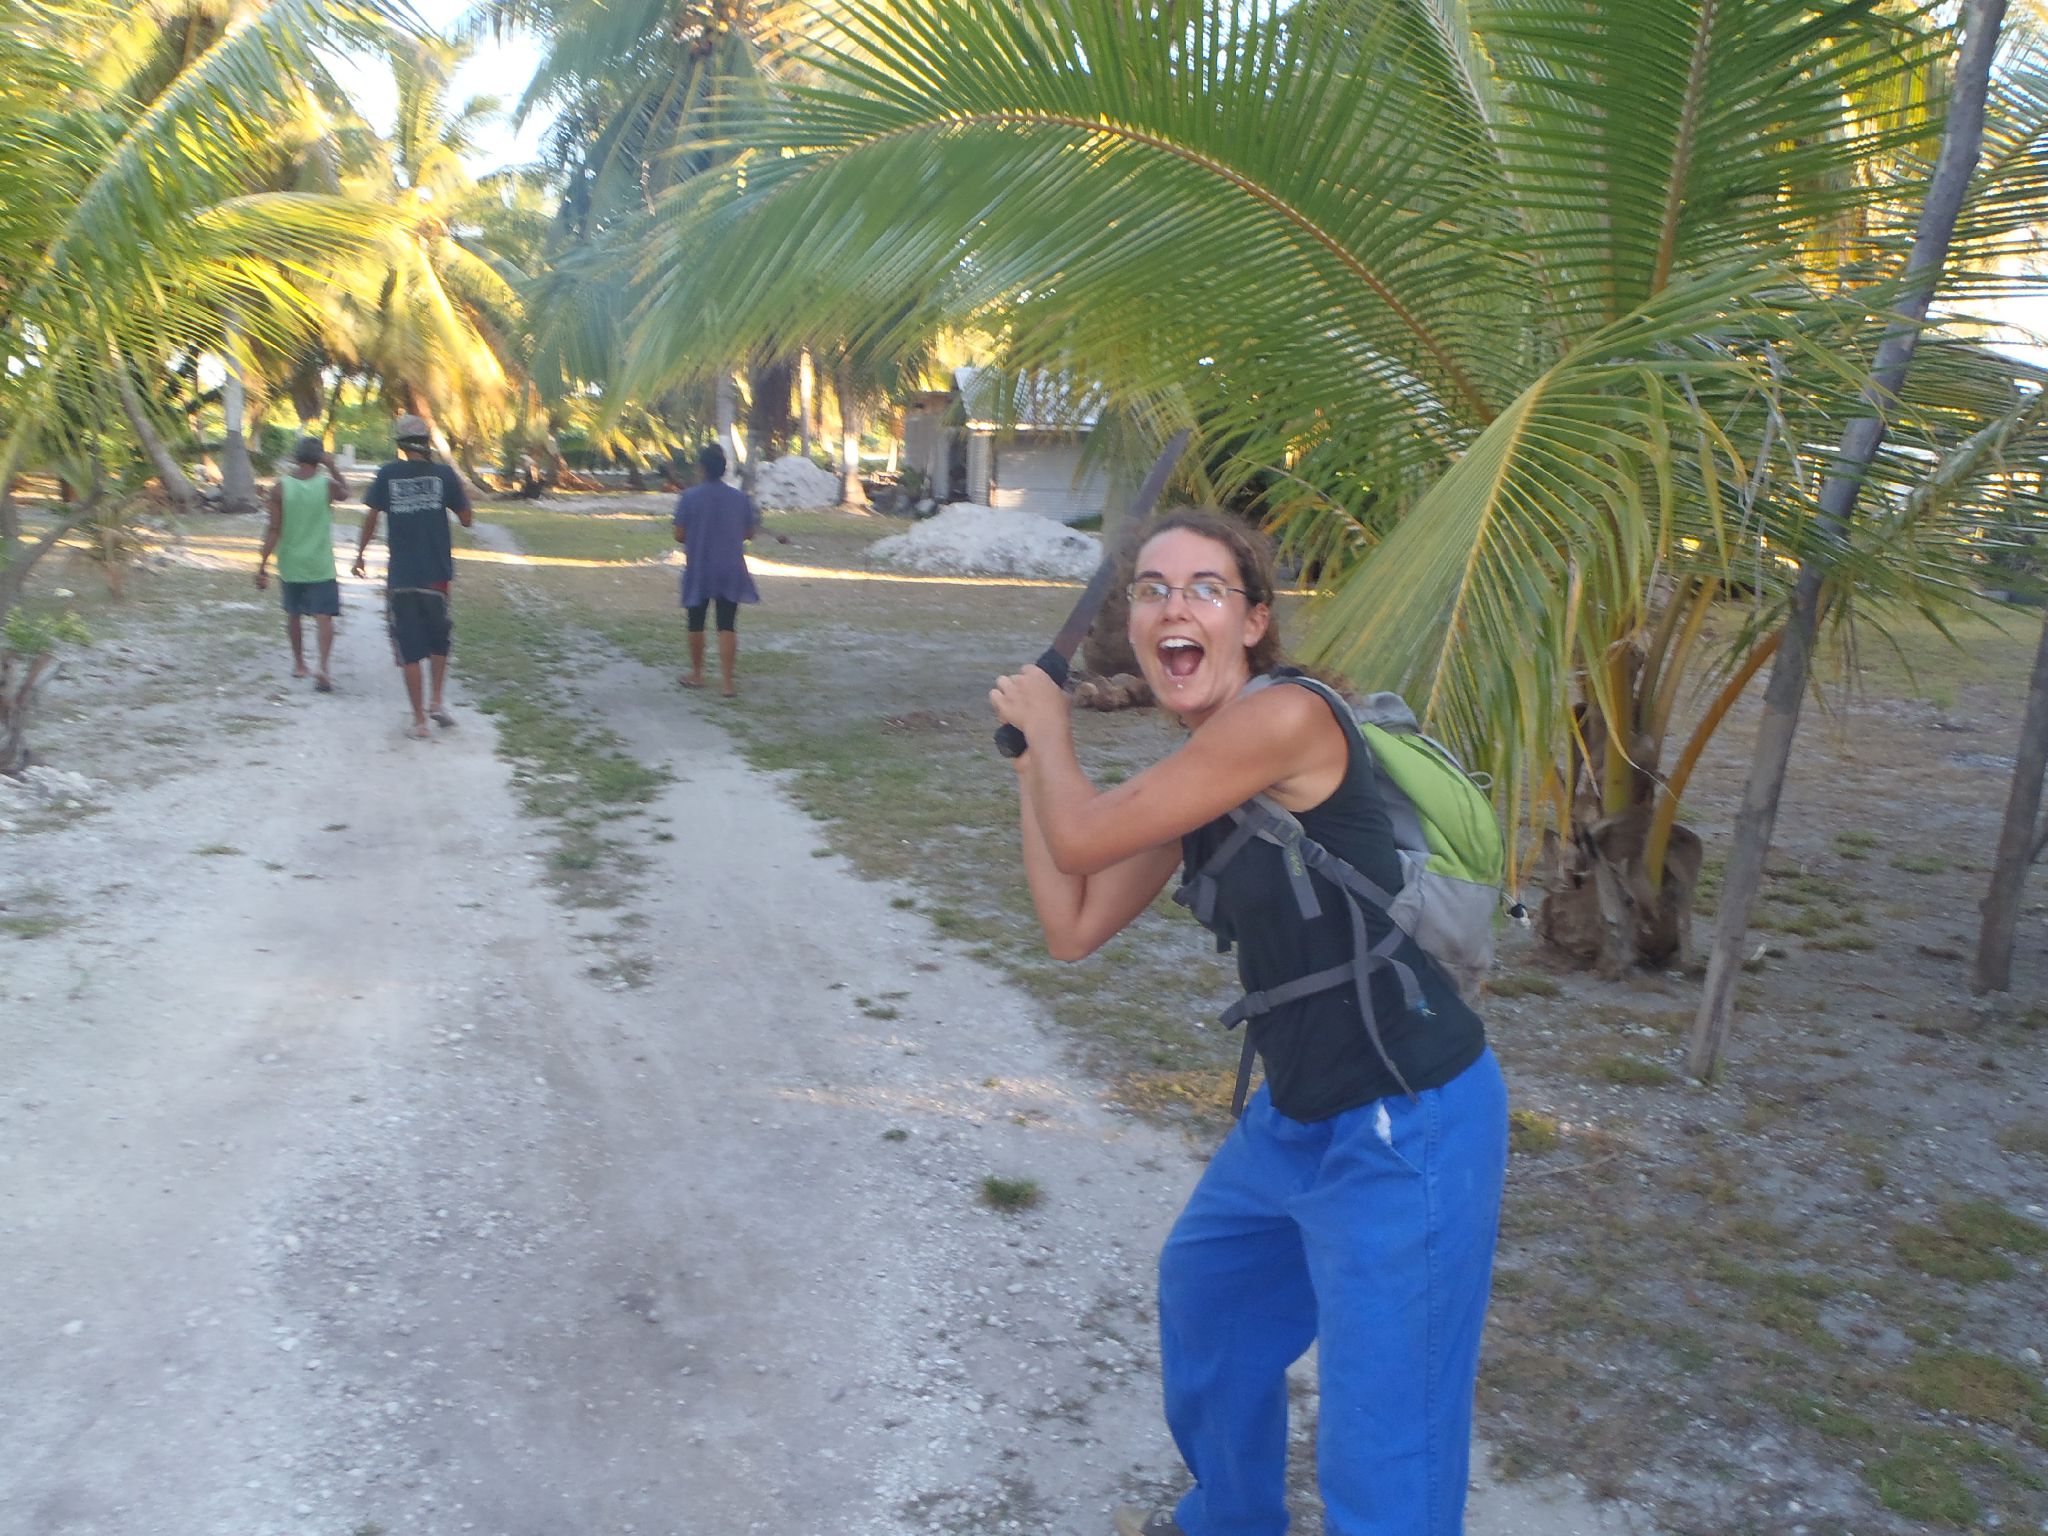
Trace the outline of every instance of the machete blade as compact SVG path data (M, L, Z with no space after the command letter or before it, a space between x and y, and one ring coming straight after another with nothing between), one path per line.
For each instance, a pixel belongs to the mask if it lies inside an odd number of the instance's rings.
M1104 557L1050 645L1035 663L1063 687L1070 674L1070 663L1113 588L1118 572L1118 552L1105 541ZM1165 484L1191 438L1191 429L1183 428L1170 438L1144 480L1126 513L1126 528L1148 515L1164 490ZM1005 724L996 731L997 750L1011 759L1022 755L1026 748L1025 737L1015 727Z

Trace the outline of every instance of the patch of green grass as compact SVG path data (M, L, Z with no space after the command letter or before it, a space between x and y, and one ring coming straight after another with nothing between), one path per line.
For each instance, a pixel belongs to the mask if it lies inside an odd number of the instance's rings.
M675 548L669 506L650 502L644 510L615 508L580 510L571 505L543 507L491 504L479 508L479 519L511 531L522 552L545 559L621 563L659 560Z
M1996 1144L2009 1153L2048 1157L2048 1120L2032 1120L2007 1126L1998 1131L1995 1137Z
M1942 1224L1962 1241L2024 1254L2038 1254L2048 1250L2048 1228L2011 1212L1994 1199L1979 1199L1945 1206L1941 1215Z
M1596 1057L1590 1064L1593 1074L1612 1084L1644 1087L1665 1086L1677 1081L1677 1074L1661 1064L1626 1054L1607 1054Z
M1810 1394L1799 1394L1788 1406L1793 1418L1829 1438L1861 1444L1874 1444L1879 1441L1881 1433L1877 1425L1867 1418L1828 1399Z
M856 550L882 537L902 532L906 525L900 521L875 515L829 509L789 509L764 512L764 528L769 534L782 533L799 540L832 541ZM777 554L777 558L801 558L801 551L794 557L785 551Z
M1881 840L1871 833L1860 830L1850 830L1837 833L1833 839L1834 849L1839 856L1854 860L1864 859L1874 850L1881 846Z
M1910 1225L1894 1235L1894 1249L1905 1263L1932 1276L1973 1284L2011 1279L2016 1271L2002 1250L2031 1255L2048 1251L2048 1229L2008 1211L1996 1201L1978 1200L1947 1205L1941 1211L1937 1225Z
M891 1127L881 1133L881 1139L894 1143L906 1141L911 1133L906 1129L901 1127Z
M67 925L67 918L51 913L31 913L0 916L0 931L18 939L28 940L45 936L57 932Z
M1720 891L1726 863L1723 858L1715 856L1704 858L1694 888L1695 903L1707 907L1713 906Z
M1910 1520L1967 1528L1976 1523L1982 1508L1939 1444L1921 1439L1895 1453L1867 1462L1863 1473L1885 1508Z
M1563 990L1558 980L1538 972L1524 971L1505 975L1490 980L1486 989L1491 996L1505 999L1526 996L1555 998L1561 995Z
M1874 941L1866 935L1850 932L1824 935L1811 941L1807 947L1816 951L1839 952L1860 952L1872 948Z
M981 1196L983 1203L1000 1212L1013 1213L1037 1206L1042 1201L1042 1190L1037 1181L1031 1178L988 1175L981 1182Z
M1901 1261L1925 1274L1967 1285L2011 1279L2014 1273L2012 1263L2001 1254L1972 1248L1941 1229L1925 1225L1908 1227L1897 1234L1893 1243L1894 1251Z
M2022 1368L1997 1356L1969 1351L1946 1351L1915 1356L1898 1375L1899 1388L1910 1400L1924 1408L2024 1432L2048 1430L2048 1393Z
M1935 856L1902 854L1893 856L1890 862L1892 867L1906 873L1925 875L1934 875L1946 872L1949 866L1946 860Z
M549 824L555 842L546 862L551 883L565 904L595 908L617 906L645 860L620 839L599 836L596 827L639 814L672 778L665 769L641 762L625 750L621 739L570 703L558 682L567 660L557 621L542 597L496 578L478 582L463 606L463 641L455 664L478 685L480 710L494 721L499 756L512 764L512 783L525 814ZM637 963L621 955L613 968Z
M1561 1134L1558 1119L1532 1110L1516 1108L1509 1111L1510 1152L1533 1156L1540 1156L1553 1150L1560 1144Z
M224 843L215 843L202 846L194 850L195 854L201 856L239 856L244 852L239 847Z

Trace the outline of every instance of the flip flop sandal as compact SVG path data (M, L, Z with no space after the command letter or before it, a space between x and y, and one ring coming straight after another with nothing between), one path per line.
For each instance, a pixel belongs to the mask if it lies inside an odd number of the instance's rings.
M322 678L315 681L315 691L321 693L332 693L334 689L331 680Z
M429 718L442 727L453 727L456 723L455 717L445 709L430 711Z

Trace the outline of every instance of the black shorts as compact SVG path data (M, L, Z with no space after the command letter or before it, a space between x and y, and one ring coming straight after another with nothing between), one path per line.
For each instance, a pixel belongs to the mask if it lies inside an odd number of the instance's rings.
M331 578L324 581L308 582L279 581L282 610L291 616L337 616L340 611L337 580Z
M406 588L387 591L387 622L396 660L401 665L416 664L430 656L448 656L452 635L452 616L448 594L439 590Z
M686 607L685 611L688 630L694 633L703 632L706 626L707 611L716 603L716 628L721 632L736 632L736 619L739 605L737 601L720 598Z

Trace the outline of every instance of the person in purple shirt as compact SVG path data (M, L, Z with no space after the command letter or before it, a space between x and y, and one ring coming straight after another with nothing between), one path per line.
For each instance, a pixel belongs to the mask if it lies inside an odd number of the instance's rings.
M686 556L679 597L687 618L690 669L678 679L685 688L698 688L704 684L705 628L708 612L715 603L723 697L736 698L737 606L759 602L759 595L746 564L744 546L760 530L760 516L749 496L724 482L727 457L716 442L703 445L696 457L703 480L680 495L673 514L674 538Z

